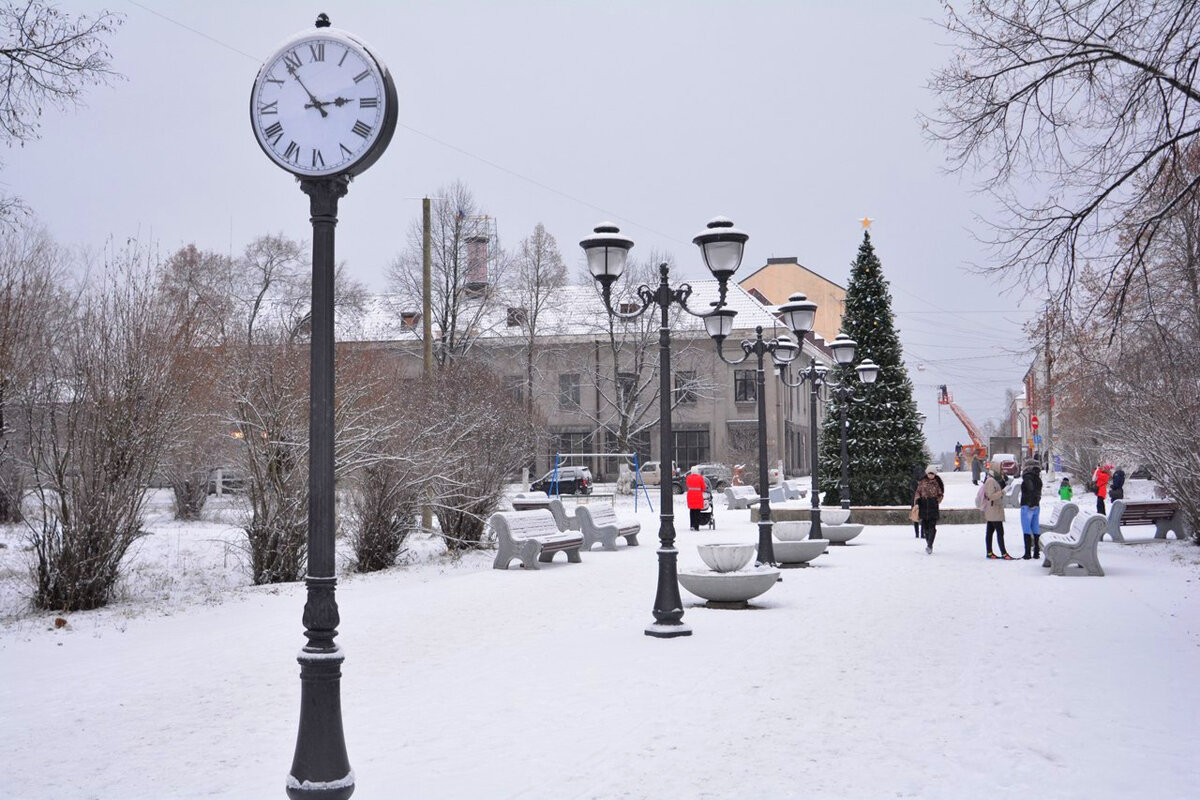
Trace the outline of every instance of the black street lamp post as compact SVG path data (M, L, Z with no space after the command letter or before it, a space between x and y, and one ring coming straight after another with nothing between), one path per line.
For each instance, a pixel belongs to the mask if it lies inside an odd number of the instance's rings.
M669 266L664 263L659 266L660 279L657 287L639 286L636 293L641 302L638 311L624 313L612 307L612 285L624 271L628 253L634 243L610 223L603 223L594 229L594 233L579 242L587 257L589 271L600 286L606 311L615 318L623 320L637 319L654 306L660 310L659 350L660 454L662 464L672 464L673 434L671 422L671 381L669 312L673 303L691 315L706 319L722 309L725 303L728 281L740 265L748 235L734 227L730 220L718 217L708 223L707 229L694 237L693 242L699 246L706 265L719 283L719 296L714 313L696 314L687 305L693 289L686 282L673 289L669 283ZM677 552L674 547L673 483L665 477L660 483L660 519L658 561L658 584L653 610L654 621L645 630L646 635L664 639L692 635L691 627L682 622L683 612L677 574Z
M839 383L827 384L833 397L840 402L840 449L841 471L839 491L841 508L850 509L850 495L847 410L850 403L862 403L866 398L855 394L853 387ZM853 360L856 343L844 334L839 334L831 345L840 366L848 366ZM857 369L862 381L869 389L878 375L878 367L869 359L865 359Z
M730 308L716 310L705 322L710 335L716 341L718 356L728 365L740 365L753 355L757 362L756 380L759 484L758 489L760 507L759 522L758 564L776 565L773 546L768 465L764 357L769 354L774 355L778 349L786 349L794 347L787 336L764 340L762 326L756 326L756 339L744 340L740 343L743 355L740 359L731 360L723 353L723 342L732 327L732 320L736 312Z
M798 372L795 382L787 380L787 368L799 354L800 347L777 347L774 357L779 370L779 378L787 387L796 388L808 382L810 390L811 512L810 539L822 539L819 482L819 461L817 415L817 400L820 389L828 385L833 392L851 392L842 383L829 381L827 368L819 364L814 356L804 371ZM780 307L781 317L796 335L799 342L812 327L817 307L802 294L793 294L788 303ZM841 367L848 367L854 360L856 343L844 334L839 334L829 346L833 353L835 362ZM842 508L849 508L849 488L845 409L843 405L841 422ZM866 385L874 383L879 373L879 367L867 358L856 369L860 379Z

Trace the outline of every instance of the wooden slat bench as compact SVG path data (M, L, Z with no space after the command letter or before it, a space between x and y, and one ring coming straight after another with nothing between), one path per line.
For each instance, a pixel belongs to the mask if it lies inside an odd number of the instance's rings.
M1115 542L1128 543L1122 534L1121 527L1128 525L1155 525L1154 539L1166 540L1168 531L1173 531L1177 539L1185 539L1183 520L1177 503L1169 500L1131 501L1122 499L1113 501L1108 514L1105 533ZM1151 541L1145 538L1141 541Z
M1106 524L1105 518L1098 514L1081 514L1076 516L1067 533L1043 533L1040 538L1044 558L1043 567L1049 567L1052 575L1064 575L1066 567L1071 564L1078 564L1091 576L1104 576L1104 572L1098 560L1097 546L1105 532Z
M580 551L584 539L579 532L563 532L559 530L554 518L548 509L516 512L496 512L489 519L488 523L496 534L498 542L498 550L494 565L494 569L506 569L514 558L520 559L525 569L539 569L538 562L549 563L556 552L565 551L569 563L581 562Z
M727 504L727 509L747 509L753 504L759 502L760 498L753 486L730 486L725 489Z
M618 520L611 506L579 506L576 511L582 535L582 549L587 552L596 543L601 543L603 550L617 550L617 537L625 537L628 546L638 546L637 535L640 531L640 523L635 521L631 522Z

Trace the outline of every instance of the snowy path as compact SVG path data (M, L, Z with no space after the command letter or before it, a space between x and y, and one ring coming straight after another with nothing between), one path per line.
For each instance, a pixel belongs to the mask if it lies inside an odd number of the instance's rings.
M347 745L358 783L356 798L1064 797L1192 797L1200 772L1189 745L1200 703L1200 619L1191 612L1200 575L1200 549L1174 542L1128 547L1101 545L1106 578L1051 578L1033 561L996 562L983 559L982 525L944 528L933 556L926 556L909 528L869 528L851 546L835 549L808 570L793 570L750 611L711 611L683 592L693 637L666 641L644 637L655 585L657 519L643 509L643 547L585 554L581 566L557 560L538 572L493 571L485 554L451 567L434 565L342 580L338 595L346 660L342 688ZM0 628L1 796L8 798L280 797L296 734L302 586L233 591L218 605L183 602L171 616L73 615L71 627L57 631L30 624ZM690 533L679 502L680 568L700 565L693 546L700 541L755 541L747 513L717 509L717 532ZM968 476L949 476L952 499L972 494ZM1009 550L1020 552L1016 512L1010 512Z

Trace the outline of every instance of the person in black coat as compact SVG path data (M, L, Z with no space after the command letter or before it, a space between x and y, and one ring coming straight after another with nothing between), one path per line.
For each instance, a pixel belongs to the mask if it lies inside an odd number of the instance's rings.
M1113 473L1108 485L1107 493L1110 500L1114 500L1123 499L1123 485L1126 479L1126 475L1123 468L1118 467Z
M1037 459L1029 459L1025 463L1022 475L1020 491L1020 515L1025 547L1023 559L1040 558L1040 529L1039 525L1040 509L1040 500L1043 486L1040 474L1041 465Z
M922 465L918 465L913 468L910 483L910 493L915 497L918 483L925 475L925 467ZM915 520L913 523L915 538L922 538L920 522Z

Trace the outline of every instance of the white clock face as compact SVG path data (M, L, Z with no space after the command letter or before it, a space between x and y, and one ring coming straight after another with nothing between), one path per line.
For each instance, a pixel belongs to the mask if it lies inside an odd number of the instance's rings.
M388 96L381 68L366 51L341 38L317 34L289 42L264 65L254 86L251 101L251 115L255 134L266 153L284 169L303 176L326 176L348 171L369 153L384 130Z

